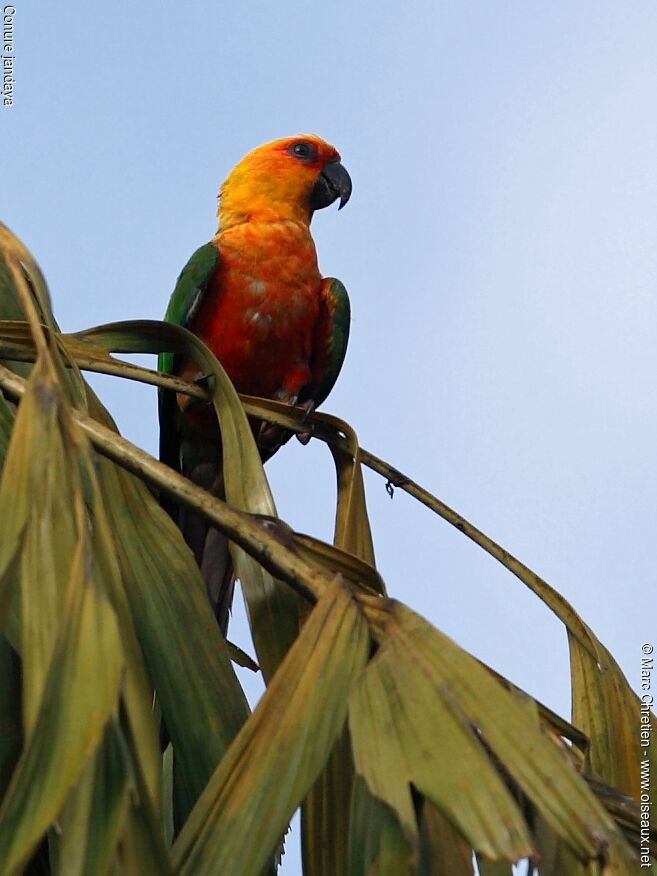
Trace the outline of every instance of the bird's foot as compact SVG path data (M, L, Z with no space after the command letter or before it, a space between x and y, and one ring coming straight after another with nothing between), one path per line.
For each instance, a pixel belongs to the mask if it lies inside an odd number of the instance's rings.
M299 406L298 406L303 412L302 422L306 420L311 413L315 410L315 404L313 400L308 400ZM308 444L312 436L312 431L305 431L296 435L299 442L304 446Z
M180 409L186 413L198 413L208 408L213 403L208 399L203 399L190 396L183 396L179 394L178 396ZM199 375L191 381L193 384L205 390L210 390L211 384L213 380L213 375L208 373L199 374Z
M197 376L193 381L193 383L204 389L209 390L212 382L214 378L214 375L210 373L202 373Z
M292 395L286 390L280 387L272 396L272 400L277 401L290 406L295 406L298 398L298 394Z
M305 421L310 414L314 412L315 408L315 404L314 400L310 399L297 406L299 410L303 411L303 415L302 420Z

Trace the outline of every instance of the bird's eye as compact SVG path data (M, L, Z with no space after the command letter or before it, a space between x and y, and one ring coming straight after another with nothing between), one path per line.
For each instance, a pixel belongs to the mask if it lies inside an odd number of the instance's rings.
M317 150L313 143L306 141L300 141L293 143L289 150L292 155L301 161L311 163L317 159Z

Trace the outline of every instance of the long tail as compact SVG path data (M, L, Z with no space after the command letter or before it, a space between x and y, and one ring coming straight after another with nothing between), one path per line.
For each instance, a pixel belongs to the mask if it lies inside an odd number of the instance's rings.
M221 439L210 417L206 429L189 427L180 417L173 394L161 390L159 397L160 431L160 460L180 471L194 483L221 499L225 499L224 481L221 462L222 458ZM218 530L210 526L201 515L163 495L160 503L180 529L200 568L206 587L207 594L222 633L226 636L235 586L234 569L226 537ZM293 434L277 426L253 420L251 424L263 463L267 461Z
M194 554L201 571L206 587L207 594L216 618L224 636L227 632L230 609L232 604L235 583L234 570L226 536L217 529L208 525L207 521L199 514L186 507L179 507L177 523L187 543ZM224 498L223 478L217 467L208 463L203 463L196 466L188 475L191 481L219 498Z

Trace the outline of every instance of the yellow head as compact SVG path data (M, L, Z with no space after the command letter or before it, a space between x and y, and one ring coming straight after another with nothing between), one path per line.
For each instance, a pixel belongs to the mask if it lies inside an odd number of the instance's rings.
M336 149L317 136L301 135L267 143L255 149L239 162L221 187L219 209L220 230L245 222L266 222L288 220L309 224L314 210L323 208L340 197L340 208L348 201L351 193L351 181L349 175L340 162L340 156Z

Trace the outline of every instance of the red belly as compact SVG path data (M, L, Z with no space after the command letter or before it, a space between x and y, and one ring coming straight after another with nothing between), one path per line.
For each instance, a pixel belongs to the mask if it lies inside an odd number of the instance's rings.
M310 364L314 332L318 317L321 282L314 246L307 229L291 223L270 223L264 227L245 224L223 233L219 238L220 264L193 326L193 331L201 337L219 359L239 392L264 397L282 396L286 398L297 395L302 387L310 381Z

